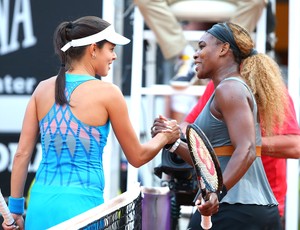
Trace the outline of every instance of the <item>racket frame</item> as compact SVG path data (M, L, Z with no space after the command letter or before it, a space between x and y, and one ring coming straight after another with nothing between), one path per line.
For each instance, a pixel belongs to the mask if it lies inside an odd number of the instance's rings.
M195 124L188 124L186 132L187 142L190 154L196 174L197 177L202 178L203 181L205 185L205 187L209 192L213 192L217 193L221 191L222 190L223 182L222 172L221 170L219 161L217 156L210 142L202 130ZM194 130L196 132L203 142L208 151L207 151L209 154L214 164L214 167L216 171L218 183L217 188L213 188L210 183L206 179L205 175L197 165L197 162L194 156L193 152L193 148L190 143L191 143L190 137L189 132L190 134L190 130Z
M193 163L194 169L196 174L199 187L199 189L194 201L195 203L201 192L202 200L201 198L201 203L205 203L206 198L207 194L206 189L210 192L214 192L218 193L221 191L223 184L223 180L222 173L218 159L212 146L210 142L202 130L195 124L189 124L186 130L186 134L187 142L191 158ZM191 144L191 137L190 137L192 130L194 130L196 134L200 137L204 144L210 157L214 165L215 170L217 175L217 188L213 188L210 183L206 179L205 175L202 171L200 167L199 167L194 155L193 147ZM201 221L201 225L203 229L210 229L212 226L211 220L211 216L206 216L200 215L202 216Z

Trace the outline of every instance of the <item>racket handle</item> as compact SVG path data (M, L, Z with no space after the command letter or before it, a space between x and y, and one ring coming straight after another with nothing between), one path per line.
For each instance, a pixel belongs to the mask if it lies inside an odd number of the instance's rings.
M203 216L202 214L201 219L201 227L206 230L210 229L212 227L211 216Z
M14 220L8 208L3 196L1 192L1 189L0 192L0 212L2 215L5 222L5 224L9 226L14 224L15 221Z
M205 230L211 229L212 225L211 218L211 216L207 216L201 215L201 227ZM202 204L205 203L205 199L204 201L203 196L201 200Z

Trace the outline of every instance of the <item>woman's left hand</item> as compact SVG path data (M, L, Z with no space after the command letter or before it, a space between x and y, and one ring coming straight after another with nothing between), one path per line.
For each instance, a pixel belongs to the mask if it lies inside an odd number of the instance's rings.
M3 220L2 226L4 230L14 230L18 229L19 230L23 230L24 228L24 220L22 215L13 214L12 212L12 215L15 221L15 224L7 226Z

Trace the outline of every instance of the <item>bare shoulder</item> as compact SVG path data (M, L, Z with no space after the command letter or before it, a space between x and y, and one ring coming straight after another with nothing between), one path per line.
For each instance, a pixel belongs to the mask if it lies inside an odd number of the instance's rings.
M249 97L249 91L246 86L245 84L246 84L243 80L239 80L229 79L231 80L222 81L216 88L215 93L216 95L226 99L232 99L236 97Z
M216 88L215 92L214 103L215 108L219 111L231 111L231 112L238 108L244 108L244 106L248 107L250 102L250 106L252 106L252 99L250 91L247 88L243 83L243 82L235 80L228 80L221 82Z
M105 94L110 96L123 95L120 88L116 85L110 82L103 81L99 80L99 81L92 82L91 80L90 85L90 87L95 88L96 92L102 92L102 95Z
M43 93L47 92L45 91L50 91L50 90L55 88L56 75L52 77L48 78L44 80L40 81L36 88L34 92L34 94Z

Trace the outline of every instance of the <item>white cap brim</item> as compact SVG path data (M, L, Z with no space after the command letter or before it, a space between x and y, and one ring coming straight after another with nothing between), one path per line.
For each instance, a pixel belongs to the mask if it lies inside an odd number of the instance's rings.
M119 45L125 45L129 43L130 41L131 40L115 32L110 34L109 35L105 40L106 40L114 44Z
M125 45L129 43L130 41L131 40L127 38L115 32L115 31L112 25L111 25L107 27L107 28L96 34L91 35L86 37L72 40L63 46L61 49L64 52L70 48L71 47L76 47L83 46L99 42L99 41L106 40L114 44L119 45Z

